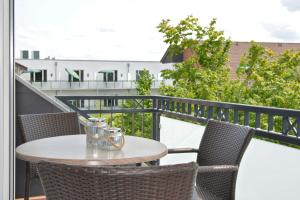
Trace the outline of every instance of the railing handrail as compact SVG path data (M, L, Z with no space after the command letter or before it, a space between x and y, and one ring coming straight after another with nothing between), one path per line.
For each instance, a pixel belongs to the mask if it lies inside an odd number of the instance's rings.
M255 106L243 104L232 103L203 100L154 95L146 96L132 95L117 96L109 95L107 96L57 96L57 98L86 117L88 117L88 113L128 113L148 112L153 114L153 136L159 139L159 120L161 114L172 117L190 120L197 122L204 123L211 119L221 120L237 124L248 126L253 122L252 126L256 131L257 135L267 138L277 140L291 144L300 145L300 110L261 106ZM116 107L112 104L104 109L100 107L100 109L80 110L70 103L69 100L101 100L105 101L109 100L113 102L120 100L134 100L138 105L132 109L128 108ZM146 100L152 101L152 108L146 108L141 104ZM262 118L266 120L266 129L262 124ZM279 133L278 128L282 129ZM282 121L275 121L279 119Z
M85 98L83 99L147 99L145 98L154 99L158 99L162 100L166 99L175 100L183 103L202 104L208 106L213 106L226 108L231 109L237 108L237 109L245 111L259 111L260 113L271 114L273 113L277 115L289 115L296 116L294 117L300 116L300 110L274 107L267 106L253 105L235 103L225 102L211 101L209 100L193 99L177 97L174 97L158 95L103 95L99 96L95 95L88 95L83 97ZM60 99L67 99L71 97L75 99L82 99L83 95L73 95L71 96L67 95L63 95L61 96L56 96Z
M35 83L41 83L56 82L60 82L75 83L93 82L109 83L124 82L137 82L137 80L124 80L112 81L96 80L89 80L77 81L61 80L48 80L46 81L30 81L28 82ZM153 80L153 82L164 82L169 81L171 80Z
M242 104L238 103L224 102L212 101L208 100L194 99L175 97L165 96L155 95L153 96L159 99L166 99L175 100L179 102L187 103L191 103L195 104L200 103L207 106L214 106L221 107L231 109L238 108L236 109L247 111L259 111L260 113L271 114L273 113L277 115L289 115L296 116L294 117L300 116L300 110L283 108L267 106L255 105Z
M76 89L74 90L82 89L86 90L87 89L97 90L106 89L135 89L137 86L137 80L121 80L115 81L93 80L75 81L63 80L50 80L46 81L28 81L28 82L42 90L69 90ZM153 80L151 87L153 89L157 89L163 83L167 85L171 85L173 81L169 80Z

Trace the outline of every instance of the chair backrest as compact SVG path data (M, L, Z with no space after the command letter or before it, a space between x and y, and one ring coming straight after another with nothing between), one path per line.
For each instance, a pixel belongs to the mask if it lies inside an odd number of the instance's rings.
M200 144L199 151L197 158L197 162L199 166L222 165L235 165L239 166L243 155L251 139L254 132L251 128L247 127L219 121L210 120L207 125L205 130ZM237 172L231 172L229 173L225 173L199 174L197 177L197 184L224 199L234 199L235 187Z
M55 113L39 114L19 115L18 118L22 134L22 138L24 142L28 142L33 140L56 136L80 134L80 127L77 112L69 112L67 113Z
M86 167L74 166L45 162L37 163L38 170L47 199L48 200L64 199L81 200L88 200L92 199L105 200L116 200L120 199L125 200L141 199L146 200L188 200L192 198L192 194L195 183L197 165L196 163L192 163L164 166L140 167Z

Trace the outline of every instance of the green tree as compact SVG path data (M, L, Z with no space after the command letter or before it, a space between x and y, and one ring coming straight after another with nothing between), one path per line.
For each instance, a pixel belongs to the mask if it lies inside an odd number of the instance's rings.
M150 138L152 137L152 114L150 113L125 113L121 114L118 114L114 115L113 120L113 125L117 127L122 127L124 132L128 135L132 135ZM136 86L137 94L140 95L151 95L151 86L154 78L151 75L148 70L144 69L139 75L139 79L136 82ZM127 100L122 106L122 107L127 108L134 108L137 106L143 106L143 108L150 108L153 106L152 105L151 101L144 100L140 102L136 102L135 100Z
M174 26L170 24L170 20L162 20L158 27L159 32L163 33L164 40L169 46L171 52L176 54L189 50L192 52L192 56L188 59L175 65L173 70L166 70L162 71L162 76L166 79L173 79L173 86L162 85L160 89L161 93L165 95L183 97L196 98L221 101L225 99L224 94L228 94L225 92L226 87L230 85L229 70L228 66L226 66L228 59L228 55L231 43L230 39L226 39L224 36L223 31L216 31L216 19L212 19L208 26L204 27L199 24L197 19L192 16L188 16L186 19L182 20L178 24Z
M173 86L162 85L160 88L161 93L168 96L173 96L239 103L245 104L278 107L296 109L300 109L300 51L294 51L288 50L282 53L278 54L254 42L242 58L237 73L240 79L234 80L229 79L229 71L227 65L229 48L231 44L230 39L225 38L222 31L217 31L215 25L217 20L213 19L207 28L198 24L198 19L190 16L174 26L170 24L170 20L163 20L158 27L159 32L163 33L164 41L169 44L171 53L177 54L186 51L187 49L191 50L192 55L189 59L175 65L173 70L164 70L162 74L164 78L173 80ZM279 132L282 124L282 118L275 118L275 130ZM267 124L267 116L261 115L263 129ZM249 124L254 125L255 116L250 115L251 123Z
M242 57L240 65L237 71L241 81L245 88L245 92L240 94L242 98L241 103L285 108L296 109L300 109L300 81L299 77L300 55L300 51L287 50L280 54L277 54L270 49L265 48L254 42L252 42L251 46L244 56ZM282 124L282 117L274 117L275 131L281 132ZM267 127L268 120L267 116L262 116L261 121L262 129ZM252 125L255 123L252 119ZM290 134L294 134L291 130Z
M139 79L136 81L137 85L136 88L138 96L139 95L150 95L151 93L151 86L153 82L154 78L151 75L148 70L144 69L143 68L143 72L142 70L139 75Z
M247 90L247 101L242 103L248 103L256 105L260 105L278 107L287 108L300 109L300 82L299 77L300 55L300 51L294 51L288 50L280 54L277 54L271 50L267 49L256 43L253 42L247 53L242 57L240 65L238 69L238 73Z

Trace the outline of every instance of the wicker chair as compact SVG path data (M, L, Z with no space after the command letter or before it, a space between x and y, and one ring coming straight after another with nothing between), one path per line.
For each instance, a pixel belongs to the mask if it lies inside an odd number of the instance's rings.
M85 167L75 166L45 162L42 162L37 164L40 177L46 194L47 200L89 200L93 199L102 200L184 200L191 200L197 171L197 165L195 162L191 163L165 166L138 167L134 166L106 167Z
M80 128L79 123L78 116L76 112L71 112L67 113L56 113L42 114L18 115L18 121L22 134L22 138L23 142L28 142L34 140L50 137L66 135L80 134ZM25 191L25 200L29 200L31 178L38 178L37 170L36 165L28 162L26 162L26 168Z
M242 157L253 135L254 131L248 127L231 124L226 122L214 121L212 120L208 122L202 138L199 149L170 149L168 153L189 153L193 152L198 154L197 161L199 168L196 180L196 192L193 198L196 199L214 199L231 200L235 199L235 187L238 170Z

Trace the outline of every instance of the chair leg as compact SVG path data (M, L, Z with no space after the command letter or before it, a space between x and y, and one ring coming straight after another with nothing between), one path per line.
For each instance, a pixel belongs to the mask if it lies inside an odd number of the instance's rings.
M25 191L24 200L29 200L30 190L31 177L30 174L30 163L28 162L26 162L26 171L25 186Z

